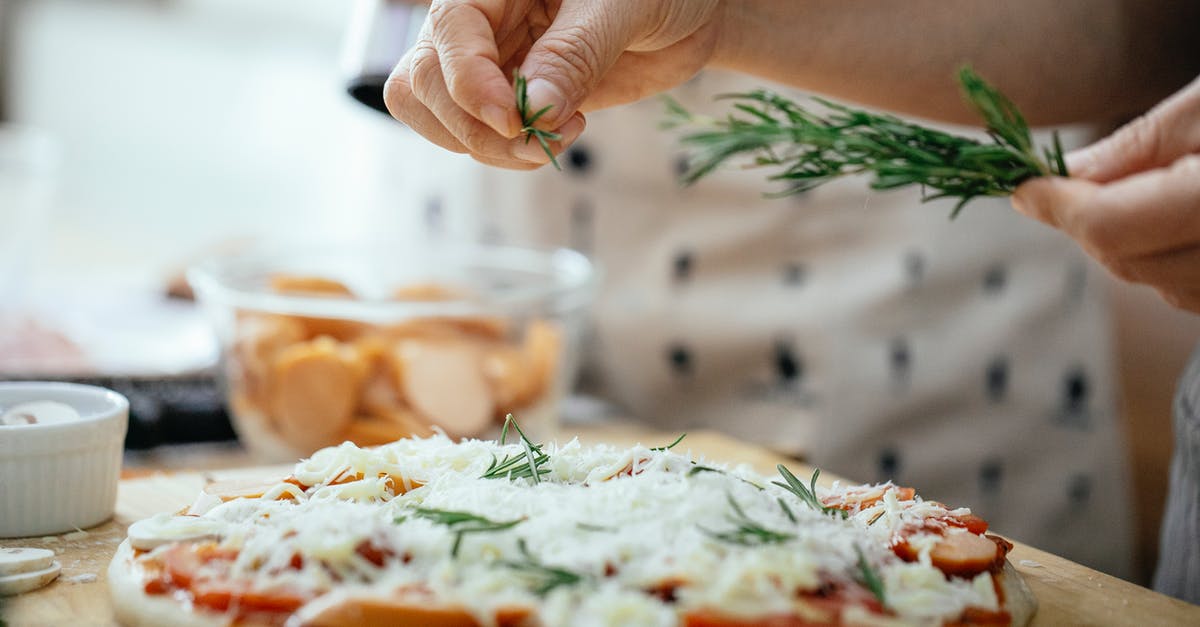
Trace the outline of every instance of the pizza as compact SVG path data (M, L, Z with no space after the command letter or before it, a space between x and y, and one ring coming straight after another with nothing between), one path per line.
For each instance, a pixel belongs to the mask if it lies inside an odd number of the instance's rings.
M682 444L630 447L536 444L521 435L511 441L455 440L439 433L365 449L349 443L320 450L274 482L209 485L188 510L155 516L132 524L108 571L117 618L126 625L498 626L621 625L708 627L787 627L803 625L1024 625L1034 612L1034 600L1005 558L1011 544L987 532L987 524L964 508L952 509L894 484L820 486L780 465L777 476L764 476L745 466L729 467L692 456Z

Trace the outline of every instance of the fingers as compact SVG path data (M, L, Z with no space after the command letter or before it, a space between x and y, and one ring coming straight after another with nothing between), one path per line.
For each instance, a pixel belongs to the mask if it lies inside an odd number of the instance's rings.
M552 107L537 125L553 128L567 120L587 99L635 36L632 15L638 3L618 2L568 1L563 3L548 30L535 41L522 65L522 72L528 79L528 96L531 110L536 111L548 106Z
M1014 205L1019 211L1062 230L1078 242L1083 249L1100 261L1115 275L1126 280L1150 285L1158 290L1168 302L1185 309L1200 311L1200 155L1187 155L1168 167L1136 174L1105 185L1072 179L1054 178L1037 179L1022 185L1014 196Z
M1068 154L1066 160L1071 175L1097 182L1108 182L1142 171L1166 166L1183 155L1200 150L1200 78L1140 117L1100 142Z
M441 71L440 57L430 38L426 35L398 64L385 85L385 102L391 114L431 141L451 151L469 154L481 162L514 169L531 169L548 163L550 159L537 141L526 141L525 137L506 138L459 106L450 93ZM579 136L586 125L581 114L571 118L557 130L562 139L548 143L552 153L559 154ZM507 95L512 100L512 89L507 87Z
M516 110L510 80L501 70L495 32L502 17L505 3L499 0L444 0L433 4L429 13L429 33L447 92L455 104L472 117L482 121L503 137L515 138L520 128L520 118Z
M418 100L413 92L409 75L412 52L403 57L385 83L384 90L384 101L389 113L396 119L406 124L415 131L430 141L445 149L458 153L468 153L468 149L451 134L428 108Z
M1049 177L1030 181L1020 187L1014 195L1014 204L1021 212L1065 231L1091 253L1102 259L1109 257L1128 257L1183 246L1200 237L1200 175L1200 156L1190 155L1177 161L1169 167L1142 173L1105 185L1071 179Z

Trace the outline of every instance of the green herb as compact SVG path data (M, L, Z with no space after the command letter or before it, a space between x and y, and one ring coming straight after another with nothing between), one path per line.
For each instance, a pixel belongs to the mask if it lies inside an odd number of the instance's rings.
M699 474L703 472L712 472L722 474L726 474L720 469L708 466L696 464L689 470L688 475L690 477Z
M518 70L514 70L513 75L517 109L522 121L521 133L525 134L525 143L528 144L531 139L536 139L556 169L561 171L561 167L557 161L549 145L549 141L558 141L562 139L560 134L536 128L534 124L550 110L554 105L547 105L535 112L530 113L527 95L527 79L520 74Z
M507 478L511 480L518 478L529 478L535 483L540 483L541 475L549 473L551 469L540 467L549 461L549 455L543 452L542 445L534 443L527 438L510 413L506 418L503 426L499 443L503 445L506 441L510 424L518 432L523 450L522 454L512 455L507 455L500 461L493 455L491 464L481 477L487 479Z
M792 523L796 523L797 519L791 509L787 504L781 497L777 497L777 501L781 508L784 512L787 517Z
M652 451L666 451L671 449L680 443L688 434L685 432L678 436L673 442L668 445L661 447L656 447L649 449Z
M584 581L586 576L560 568L547 566L530 553L524 539L519 539L518 546L523 557L522 561L507 560L500 563L515 571L529 581L535 594L543 596L558 587L575 585Z
M886 605L886 601L883 582L880 577L868 563L860 547L855 547L858 557L858 567L862 576L865 585L871 591L881 604Z
M786 483L775 481L771 483L787 490L797 496L802 502L824 514L839 515L844 519L848 517L848 512L837 508L826 507L816 495L815 485L820 473L819 469L814 470L809 486L805 486L795 475L782 464L778 464L777 469Z
M495 532L512 528L523 521L523 519L508 521L496 521L480 516L471 513L427 508L417 508L412 511L414 516L447 526L455 533L455 537L451 553L452 557L457 557L462 540L465 535L471 533ZM394 520L398 524L404 521L405 517L400 517Z
M814 98L825 110L813 111L768 90L722 96L735 102L732 113L722 121L694 116L676 102L668 101L668 125L698 127L681 140L695 151L682 181L691 184L739 154L753 157L751 165L778 168L769 180L783 182L787 188L776 196L803 192L838 178L863 173L871 176L870 188L885 191L919 184L924 192L923 200L958 198L950 217L955 217L969 201L981 197L1010 195L1020 183L1033 177L1068 174L1057 134L1051 147L1038 152L1032 142L1029 127L1013 103L966 66L957 75L964 98L982 117L992 142L985 143L907 122L891 115L878 114Z
M594 532L611 532L616 531L617 528L580 522L576 523L576 527L582 530Z
M734 513L727 518L736 526L733 530L722 532L715 532L701 527L701 531L714 538L724 542L746 546L758 546L768 544L779 544L795 539L794 535L769 529L756 522L747 515L731 494L727 494L727 499Z

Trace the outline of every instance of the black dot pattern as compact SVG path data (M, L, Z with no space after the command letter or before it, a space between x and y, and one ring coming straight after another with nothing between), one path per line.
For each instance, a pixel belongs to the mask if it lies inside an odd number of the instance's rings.
M667 354L667 358L668 366L675 375L680 376L688 376L692 374L693 368L692 352L685 346L679 343L674 343L668 347Z
M588 174L594 167L594 161L592 151L585 145L579 142L575 142L566 152L564 161L568 171L577 174Z
M783 283L788 286L797 287L804 284L808 274L807 267L803 264L799 262L792 262L785 265L783 269Z
M437 234L443 232L444 220L444 211L442 198L435 196L427 199L424 208L423 217L425 226L428 232L432 234Z
M915 286L923 280L926 270L926 257L917 251L910 251L903 256L903 266L905 275L910 286Z
M985 271L983 281L983 289L985 293L992 294L997 294L1005 289L1007 282L1007 270L1002 264L996 264L991 266Z
M997 356L988 364L985 375L985 383L988 399L993 402L999 402L1003 400L1007 394L1009 383L1009 360L1005 357L1001 356Z
M774 364L777 377L781 384L790 385L796 385L804 376L804 362L800 356L788 342L780 342L775 345L774 358Z
M899 451L893 446L888 446L880 451L877 457L877 463L880 481L896 480L899 474L901 465Z
M1081 506L1087 504L1091 497L1092 493L1092 482L1090 476L1083 474L1076 474L1071 477L1068 483L1067 490L1067 496L1070 502L1076 506Z
M1082 367L1074 367L1069 369L1063 374L1060 384L1061 405L1056 420L1060 426L1085 431L1092 429L1090 404L1091 386L1088 374Z
M688 250L684 250L679 252L674 256L672 264L672 276L674 281L681 284L691 278L694 264L694 256L692 252Z
M676 179L682 182L691 168L691 162L687 155L679 155L674 162L674 175Z
M979 469L979 483L980 491L985 495L998 493L1000 491L1003 478L1003 465L1001 461L997 459L988 459L983 462Z
M902 383L907 381L909 377L912 365L912 353L910 345L907 339L903 338L896 338L892 340L889 353L889 363L891 374L893 381Z
M1089 394L1089 381L1086 372L1081 368L1074 368L1067 372L1063 379L1063 409L1068 412L1080 412L1086 410Z

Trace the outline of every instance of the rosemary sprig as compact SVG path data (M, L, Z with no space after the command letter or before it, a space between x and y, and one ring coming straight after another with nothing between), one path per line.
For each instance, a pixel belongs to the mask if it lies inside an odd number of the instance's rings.
M592 532L613 532L617 530L615 527L606 526L583 522L577 522L576 527L581 530Z
M746 546L759 546L767 544L780 544L795 539L794 535L769 529L750 518L744 511L731 494L727 494L727 498L733 512L727 519L736 526L731 531L715 532L700 526L701 531L713 538L724 542Z
M725 472L717 468L698 464L694 464L687 474L690 477L705 472L713 472L721 474L726 474Z
M451 552L452 557L457 557L462 540L465 535L472 533L494 532L509 529L521 523L524 519L518 519L510 521L495 521L485 517L466 512L425 508L415 508L412 512L414 516L447 526L455 533L455 537ZM404 521L404 517L395 519L396 524Z
M504 566L513 570L525 578L531 583L533 592L540 596L544 596L556 588L563 586L569 586L578 584L585 580L586 576L556 567L547 566L530 553L524 539L518 539L518 547L522 555L522 561L508 560L500 562Z
M886 605L886 600L883 582L879 575L869 564L866 559L860 547L855 547L858 558L858 566L865 585L874 595L882 605Z
M734 101L734 112L722 121L695 117L675 101L667 102L668 124L700 127L682 138L683 143L695 150L682 180L689 185L740 154L754 157L750 165L778 168L768 180L785 182L787 188L776 196L803 192L838 178L863 173L871 176L870 188L884 191L918 184L924 191L923 202L945 197L959 199L950 216L955 217L969 201L983 196L1009 196L1021 182L1037 176L1068 175L1057 134L1051 147L1036 151L1028 125L1013 103L968 67L960 69L958 79L964 98L983 118L992 143L984 143L905 121L891 115L877 114L816 98L825 110L817 113L779 95L763 90L723 96Z
M540 467L549 461L549 454L543 452L542 445L533 443L526 436L510 413L506 417L499 442L505 444L510 424L518 432L523 450L522 454L512 455L507 455L500 461L493 454L491 464L481 477L487 479L507 478L511 480L519 478L529 478L534 483L540 483L541 475L549 473L551 469Z
M531 114L529 109L530 105L527 95L527 79L520 74L518 70L514 70L513 75L517 109L522 121L521 133L525 134L525 143L528 144L531 139L536 139L556 169L561 171L561 166L557 161L549 145L548 141L558 141L562 139L560 134L536 128L534 124L554 106L548 105Z
M820 473L819 469L815 469L807 487L788 469L782 464L778 464L777 469L785 482L773 481L772 484L781 487L797 496L801 502L822 513L838 516L844 519L848 517L848 512L837 508L825 506L816 495L815 485Z
M674 441L669 444L665 446L657 447L650 448L649 450L654 451L666 451L671 449L677 445L688 435L684 432L679 435Z

